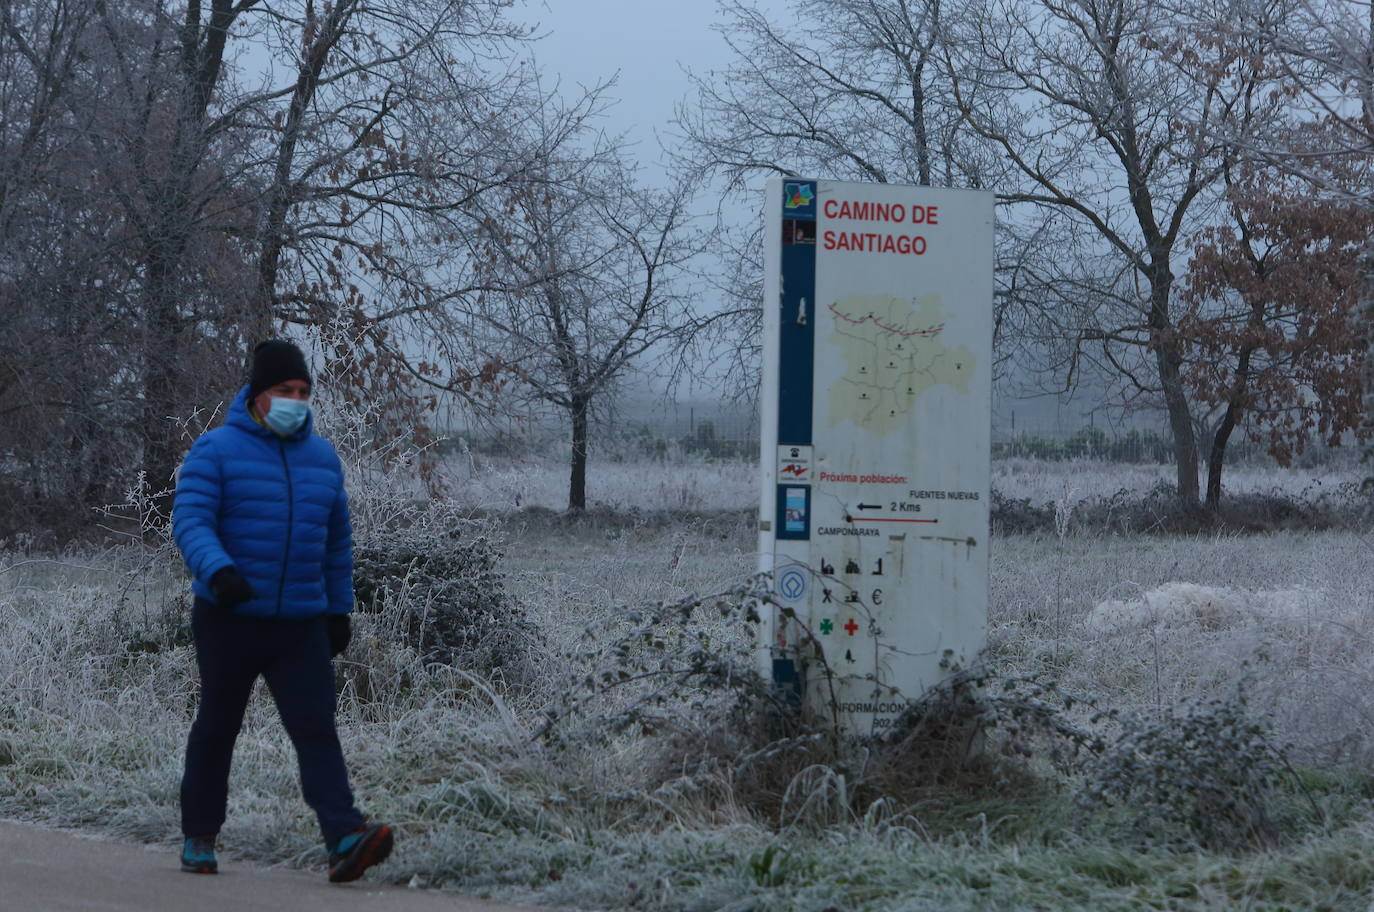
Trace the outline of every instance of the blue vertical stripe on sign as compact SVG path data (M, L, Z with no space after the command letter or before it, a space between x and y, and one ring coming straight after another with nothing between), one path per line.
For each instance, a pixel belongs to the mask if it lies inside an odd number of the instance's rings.
M779 345L778 444L783 445L811 445L813 431L814 343L816 244L816 182L799 180L784 182L782 213ZM778 485L776 539L809 540L811 528L810 485Z
M783 195L781 269L779 360L779 404L778 444L783 445L809 445L812 441L816 243L816 183L812 181L785 181Z

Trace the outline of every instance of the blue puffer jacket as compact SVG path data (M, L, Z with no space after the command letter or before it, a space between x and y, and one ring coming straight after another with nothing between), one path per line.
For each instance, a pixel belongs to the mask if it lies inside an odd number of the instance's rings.
M247 579L257 596L236 609L239 614L303 620L326 613L347 614L353 607L351 526L341 464L332 444L312 433L313 415L294 435L282 439L253 419L248 410L248 389L245 385L231 405L224 425L201 435L193 445L180 470L173 510L173 536L194 578L193 589L202 598L213 599L209 583L215 572L232 565Z

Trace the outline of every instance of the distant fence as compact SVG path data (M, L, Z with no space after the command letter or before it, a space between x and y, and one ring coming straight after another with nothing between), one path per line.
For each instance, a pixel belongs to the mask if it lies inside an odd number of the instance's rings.
M1066 435L1045 435L1024 432L993 441L993 458L1020 458L1055 461L1074 459L1092 459L1111 462L1168 464L1174 461L1172 440L1154 431L1135 429L1116 434L1110 434L1099 427L1088 426Z

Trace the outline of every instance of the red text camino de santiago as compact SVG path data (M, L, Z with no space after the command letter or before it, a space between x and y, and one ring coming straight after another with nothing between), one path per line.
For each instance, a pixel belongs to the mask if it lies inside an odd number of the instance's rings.
M908 206L904 204L845 200L832 198L824 201L822 211L824 218L837 221L847 220L932 225L938 225L939 214L937 206ZM821 233L822 249L829 250L910 255L924 255L928 244L924 236L865 231L839 231L827 229Z
M892 235L868 232L838 232L826 229L822 236L822 245L824 249L880 253L891 253L920 255L926 252L926 240L923 236Z
M874 221L934 225L938 224L938 206L913 206L909 208L901 203L886 203L840 200L831 198L825 201L822 208L824 216L828 219Z

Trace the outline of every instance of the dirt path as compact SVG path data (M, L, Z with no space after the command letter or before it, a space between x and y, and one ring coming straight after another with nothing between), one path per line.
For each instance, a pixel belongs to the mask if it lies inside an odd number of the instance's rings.
M221 859L222 873L212 876L181 873L174 850L124 843L0 820L0 905L7 909L49 912L90 912L186 910L192 912L281 912L285 910L382 910L386 912L540 912L534 909L468 899L449 893L370 884L365 879L348 885L329 885L323 873L259 866L232 859Z

